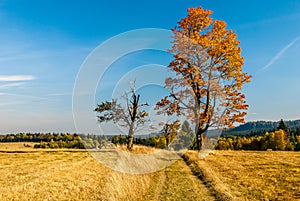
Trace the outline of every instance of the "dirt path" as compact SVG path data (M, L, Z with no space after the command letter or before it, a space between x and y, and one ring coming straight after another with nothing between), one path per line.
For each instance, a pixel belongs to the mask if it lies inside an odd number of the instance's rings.
M178 160L172 165L167 168L160 171L154 174L147 194L144 200L153 200L157 201L172 200L202 201L216 200L210 194L208 190L205 186L197 177L193 175L190 169L183 160Z

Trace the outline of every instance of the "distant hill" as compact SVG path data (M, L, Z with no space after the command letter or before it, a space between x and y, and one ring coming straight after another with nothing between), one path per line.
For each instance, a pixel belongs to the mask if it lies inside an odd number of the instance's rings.
M265 134L265 132L274 130L278 127L279 121L274 122L270 121L257 121L253 122L249 122L245 124L235 127L235 128L224 131L222 133L223 136L230 135L249 136L261 135ZM283 122L292 130L294 130L299 129L300 125L300 120L292 120Z

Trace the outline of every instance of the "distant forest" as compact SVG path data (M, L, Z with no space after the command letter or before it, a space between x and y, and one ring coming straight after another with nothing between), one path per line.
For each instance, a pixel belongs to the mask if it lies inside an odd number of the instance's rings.
M0 135L0 142L34 142L38 143L34 145L34 148L75 148L82 149L87 148L89 149L98 147L106 138L102 135L86 135L82 134L56 133L21 133L17 134L14 134Z
M277 128L280 122L281 121L276 122L268 121L257 121L253 122L249 122L245 124L235 127L235 128L223 131L221 137L236 136L243 136L248 137L257 136L261 136L265 134L267 132L274 132ZM283 121L286 126L288 127L289 131L295 135L300 135L300 120L295 120L291 121Z
M227 130L222 133L221 137L216 144L216 149L247 150L264 150L268 149L279 150L300 150L300 120L290 121L282 121L276 122L265 121L249 122L232 129ZM126 144L127 136L123 135L112 135L108 136L100 135L60 133L20 133L18 134L12 134L0 135L0 142L36 142L33 148L67 148L88 149L101 148L101 147L111 143L116 144ZM182 125L180 130L176 131L177 133L170 136L170 134L159 133L140 136L136 136L133 141L136 144L160 148L164 148L168 147L177 150L190 147L192 150L194 147L194 143L193 139L195 135L187 120ZM280 129L284 130L284 134L277 132ZM208 136L207 140L209 141L212 136Z
M282 120L278 122L265 122L261 121L257 122L252 122L233 129L233 134L222 135L219 139L215 148L221 150L270 150L293 151L300 151L300 137L299 120L293 121L284 121ZM239 132L243 132L247 135L243 135Z

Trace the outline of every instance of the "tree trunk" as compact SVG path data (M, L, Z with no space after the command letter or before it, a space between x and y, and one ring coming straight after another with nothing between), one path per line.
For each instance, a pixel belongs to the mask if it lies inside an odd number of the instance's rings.
M132 150L133 148L133 144L134 130L134 122L132 122L129 129L128 140L127 144L127 148L128 150Z
M200 128L198 128L196 134L196 138L197 150L200 151L202 147L203 144L202 139L203 132L202 131Z

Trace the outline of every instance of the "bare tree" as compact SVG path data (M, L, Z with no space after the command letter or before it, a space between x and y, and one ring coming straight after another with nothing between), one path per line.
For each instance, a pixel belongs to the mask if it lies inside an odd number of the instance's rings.
M140 103L140 95L136 93L135 85L135 81L130 83L130 91L124 93L124 94L121 98L125 100L125 104L118 103L116 98L111 101L112 102L106 101L99 104L95 111L99 113L98 120L100 123L105 122L112 121L115 123L119 123L120 126L126 127L129 129L128 134L127 148L132 151L133 145L133 140L135 131L141 126L145 124L145 119L149 114L144 110L139 109L144 106L148 106L148 103Z

